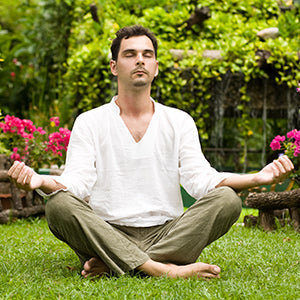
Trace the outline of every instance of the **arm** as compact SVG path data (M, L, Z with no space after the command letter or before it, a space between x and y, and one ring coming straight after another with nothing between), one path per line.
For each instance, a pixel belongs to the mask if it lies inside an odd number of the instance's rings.
M17 187L22 189L28 191L40 188L44 193L49 194L58 190L67 188L65 186L57 182L52 178L50 176L37 174L36 172L27 166L22 162L15 161L12 167L8 171L8 175L13 183L15 183Z
M262 170L257 173L253 174L245 174L243 175L235 174L221 181L216 187L224 186L228 186L232 188L237 191L243 190L249 188L266 184L271 184L284 181L291 173L293 171L294 167L292 163L288 157L285 155L280 157L280 158L265 166Z

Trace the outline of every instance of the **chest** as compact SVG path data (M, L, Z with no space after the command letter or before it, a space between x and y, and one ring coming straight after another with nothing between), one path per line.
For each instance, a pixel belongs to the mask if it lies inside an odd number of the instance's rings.
M145 116L142 118L132 118L122 117L123 120L129 132L137 144L143 138L146 133L148 128L151 121L152 115L148 115L150 116Z

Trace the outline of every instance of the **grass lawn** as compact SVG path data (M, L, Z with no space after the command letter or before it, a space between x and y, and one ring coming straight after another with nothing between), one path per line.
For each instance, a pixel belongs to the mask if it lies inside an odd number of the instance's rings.
M246 228L240 225L246 210L244 209L240 219L237 224L233 226L229 233L205 249L200 258L204 262L218 264L222 269L221 278L212 280L152 278L126 275L121 277L103 278L94 281L82 278L80 274L81 268L77 258L70 248L55 238L50 232L44 219L36 219L18 220L10 224L0 225L0 299L166 299L290 299L300 299L300 236L290 227L283 228L271 233L266 233L256 228Z

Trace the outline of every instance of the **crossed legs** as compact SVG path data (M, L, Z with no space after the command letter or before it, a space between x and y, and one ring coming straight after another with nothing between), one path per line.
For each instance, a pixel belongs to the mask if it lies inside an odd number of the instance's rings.
M83 266L82 276L86 277L112 273L121 275L128 271L135 269L151 276L165 276L174 278L179 277L187 278L192 276L213 278L218 277L221 271L218 266L206 264L201 262L195 262L204 248L209 244L227 232L239 216L241 208L241 201L231 189L222 187L215 190L197 202L181 216L162 226L158 234L153 235L150 242L141 249L123 234L96 216L87 204L68 193L56 196L47 203L46 210L46 215L50 229L57 237L64 241L82 258ZM59 210L63 215L57 216ZM73 200L69 201L70 196Z

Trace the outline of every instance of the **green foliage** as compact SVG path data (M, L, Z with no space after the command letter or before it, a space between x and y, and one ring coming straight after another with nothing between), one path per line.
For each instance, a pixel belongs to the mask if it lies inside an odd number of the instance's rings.
M37 119L42 118L46 121L51 114L55 114L55 111L49 109L59 97L62 88L61 76L65 71L62 66L66 58L68 44L69 26L71 17L69 12L70 8L65 1L45 0L26 2L20 0L9 3L5 7L6 10L13 10L18 12L17 17L10 15L3 20L0 16L0 24L4 24L5 28L0 32L0 57L2 61L0 98L4 101L3 112L8 113L12 112L19 116L32 117L32 119ZM14 64L13 60L18 60L19 65ZM32 115L28 114L30 108ZM8 17L15 18L13 21ZM1 4L2 8L6 4ZM14 76L10 75L14 72Z
M242 148L243 152L239 159L240 164L247 165L248 149L251 142L254 125L250 115L248 86L255 80L270 80L287 88L295 88L300 78L299 58L297 54L300 43L299 6L295 0L292 10L285 11L280 9L278 0L252 0L248 1L228 0L224 1L204 0L198 6L209 6L211 15L202 25L196 24L188 28L187 23L195 9L196 1L188 0L150 0L116 0L110 1L96 0L92 9L90 0L35 0L26 2L18 0L10 4L0 4L0 7L11 12L0 17L1 28L0 33L0 97L4 104L2 108L5 113L21 115L28 114L31 119L42 119L43 123L52 115L58 115L63 122L72 125L75 116L84 111L107 102L116 92L116 81L109 71L110 45L116 31L123 26L139 24L149 28L157 35L159 43L158 56L160 67L160 74L153 84L152 95L157 101L188 111L196 121L203 147L213 147L235 141L230 147ZM234 92L240 97L234 111L235 118L233 126L234 138L225 138L223 142L212 142L217 139L212 106L221 97L222 89L216 93L217 86L223 88L227 94L228 77L233 82L238 77L242 79ZM268 27L279 27L280 34L279 38L262 41L257 36L257 32ZM222 59L205 59L201 56L205 50L221 50ZM266 50L271 54L263 67L258 64L257 50ZM181 60L170 54L170 49L181 49L187 52ZM15 57L22 65L14 64ZM273 132L269 136L273 136L277 133ZM16 13L12 14L12 8Z

